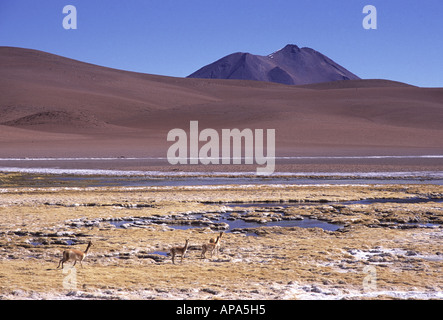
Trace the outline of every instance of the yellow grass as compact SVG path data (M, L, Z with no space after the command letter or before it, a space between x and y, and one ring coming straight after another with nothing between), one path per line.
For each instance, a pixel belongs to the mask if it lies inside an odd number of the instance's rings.
M257 237L227 232L222 240L220 254L210 259L200 260L201 245L219 232L205 227L178 230L161 225L150 225L144 228L131 227L126 229L113 228L106 219L114 218L163 216L191 212L221 211L225 206L218 201L272 201L353 200L372 197L399 198L430 195L441 196L443 191L441 186L269 186L209 188L164 187L126 188L2 188L0 204L0 298L9 299L76 298L99 299L297 299L321 297L326 298L357 298L392 297L393 293L406 294L414 291L418 298L436 298L443 288L441 256L443 203L350 205L337 209L321 203L296 209L287 209L286 215L314 216L346 224L344 230L331 232L320 229L264 227L257 230ZM55 269L65 248L75 248L84 250L89 239L93 241L90 253L83 262L83 269L78 263L73 270L67 262L65 270ZM429 228L394 229L380 226L380 222L390 219L399 223L413 217L420 221L437 223L441 227ZM166 252L171 246L183 245L186 238L190 238L190 248L182 263L172 264L170 256L154 255L156 251ZM368 275L363 269L370 264L376 271L376 290L372 293L364 290L363 281ZM74 227L69 223L78 218L99 222L90 226ZM75 274L75 287L66 286L67 276ZM132 208L121 204L150 204L152 207ZM76 241L74 245L62 244L68 239Z

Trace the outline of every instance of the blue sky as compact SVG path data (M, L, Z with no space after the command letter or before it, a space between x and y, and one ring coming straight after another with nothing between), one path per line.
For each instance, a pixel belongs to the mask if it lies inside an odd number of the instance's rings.
M380 78L394 80L427 87L443 87L443 0L295 0L173 0L0 0L0 46L12 46L36 49L100 65L139 72L184 77L205 65L233 52L247 52L263 55L269 54L290 43L303 47L310 47L324 54L362 78ZM62 23L64 16L62 10L65 5L74 5L77 10L78 30L64 30ZM377 30L365 30L362 25L364 5L373 4L377 9Z

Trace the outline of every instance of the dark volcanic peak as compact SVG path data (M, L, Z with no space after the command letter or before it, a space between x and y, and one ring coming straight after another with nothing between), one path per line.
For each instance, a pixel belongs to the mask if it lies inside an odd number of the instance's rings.
M326 82L342 80L356 80L360 78L324 55L310 48L300 48L296 45L292 44L288 44L283 48L267 56L254 55L249 53L234 53L202 68L187 77L192 78L234 79L247 80L266 81L292 85L300 85Z
M296 45L292 44L289 44L287 45L281 49L267 56L271 58L272 58L274 54L280 53L283 54L288 54L300 52L301 49Z

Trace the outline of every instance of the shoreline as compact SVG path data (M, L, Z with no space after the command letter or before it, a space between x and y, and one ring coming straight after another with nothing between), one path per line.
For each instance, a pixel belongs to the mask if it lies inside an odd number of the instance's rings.
M18 186L23 187L30 186L49 187L70 186L74 187L81 186L108 187L112 186L125 187L151 187L162 186L166 187L185 186L210 186L217 187L237 185L270 185L275 186L282 185L286 186L321 185L365 185L396 184L405 185L409 184L426 185L443 185L443 172L391 172L369 173L331 173L279 174L271 176L257 176L246 173L212 173L198 172L188 173L166 172L128 172L93 170L35 169L21 169L13 168L10 172L0 167L0 187L9 187Z
M200 164L190 165L170 165L164 157L100 157L54 158L50 157L34 158L0 158L0 172L7 173L90 176L164 178L227 178L270 179L323 179L328 180L361 179L390 180L394 179L403 180L434 180L438 182L443 180L443 155L421 155L415 156L384 155L380 156L311 156L277 157L274 172L269 175L256 175L257 165L233 164L205 165Z
M100 169L130 171L176 171L191 172L195 171L206 172L226 172L245 171L256 172L256 168L262 166L255 164L244 164L244 158L241 164L187 164L171 165L165 157L126 157L120 156L117 157L0 157L0 167L13 167L30 168L34 167L45 168L84 169ZM357 171L366 172L395 171L399 172L406 171L443 171L443 155L385 155L375 156L293 156L275 157L275 172L342 172Z

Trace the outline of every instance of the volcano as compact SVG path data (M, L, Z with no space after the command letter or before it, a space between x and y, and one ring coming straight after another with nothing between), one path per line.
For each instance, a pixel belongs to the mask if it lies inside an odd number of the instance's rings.
M310 48L300 48L296 45L290 44L283 48L269 55L265 56L256 55L248 53L234 53L224 57L217 61L202 68L187 77L191 78L250 80L272 82L290 85L302 85L343 80L358 80L360 78L326 56Z

